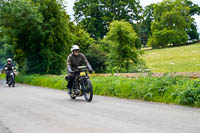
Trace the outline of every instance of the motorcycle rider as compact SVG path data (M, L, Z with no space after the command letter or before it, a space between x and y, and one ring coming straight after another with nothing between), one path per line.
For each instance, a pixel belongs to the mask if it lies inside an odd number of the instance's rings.
M67 59L67 63L68 77L67 75L68 79L67 78L68 82L67 86L68 90L68 93L71 94L72 94L72 90L74 79L75 81L75 75L74 77L73 72L79 67L77 66L81 66L86 65L89 70L90 74L93 70L91 66L86 58L84 54L80 53L80 49L78 45L73 45L71 49L72 54L69 55Z
M8 84L8 74L9 72L14 70L15 68L14 64L12 63L12 59L10 58L7 59L7 63L3 68L3 69L6 73L6 84ZM14 76L15 76L15 75L14 74Z

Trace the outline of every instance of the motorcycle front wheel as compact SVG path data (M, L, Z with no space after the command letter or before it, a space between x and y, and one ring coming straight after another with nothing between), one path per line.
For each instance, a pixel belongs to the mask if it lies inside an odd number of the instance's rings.
M9 76L8 83L8 85L10 88L13 83L13 79L12 76Z
M87 102L91 102L93 97L93 88L90 80L88 79L87 79L84 84L83 86L84 90L84 97Z
M12 77L12 87L15 87L15 78L13 74Z

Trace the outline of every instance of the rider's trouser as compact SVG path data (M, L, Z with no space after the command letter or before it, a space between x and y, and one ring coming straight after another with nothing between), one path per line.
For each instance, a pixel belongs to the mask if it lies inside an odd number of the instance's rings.
M8 77L9 79L8 73L7 71L6 74L6 81L8 84ZM14 83L15 81L15 72L14 74Z
M71 74L69 75L68 76L68 82L67 87L68 89L72 89L74 80L75 80L75 76Z

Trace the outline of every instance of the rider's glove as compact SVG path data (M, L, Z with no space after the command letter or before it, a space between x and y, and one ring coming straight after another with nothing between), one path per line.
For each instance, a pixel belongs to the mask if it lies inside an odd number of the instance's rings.
M71 71L68 73L73 74L74 74L74 71Z
M93 71L94 70L89 70L90 75Z

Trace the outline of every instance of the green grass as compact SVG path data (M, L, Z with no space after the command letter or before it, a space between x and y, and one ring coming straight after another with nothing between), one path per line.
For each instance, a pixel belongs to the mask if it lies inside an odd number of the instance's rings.
M192 80L188 78L180 77L170 77L166 75L162 77L156 78L151 76L143 77L139 77L138 79L134 79L119 77L110 76L108 77L95 76L91 76L91 80L93 85L94 93L97 95L110 96L122 98L132 99L136 99L148 101L177 104L186 105L196 107L200 107L200 79ZM39 86L52 88L64 90L66 87L67 82L65 81L64 76L44 75L17 75L16 80L17 82L26 84ZM1 78L5 76L0 76Z
M6 75L4 74L0 74L0 80L4 80L6 77Z
M111 96L130 99L136 99L148 101L177 104L184 105L200 107L200 80L192 80L187 78L181 77L170 77L166 75L166 76L158 78L157 78L150 76L145 77L141 77L137 79L130 79L119 77L96 77L92 79L95 94L107 96Z
M149 68L153 71L151 72L199 72L200 70L200 43L196 44L186 46L169 48L152 50L150 51L145 51L144 58L148 68Z
M65 82L64 77L63 75L59 76L51 75L43 75L43 76L35 74L36 75L17 75L16 78L16 82L20 83L24 83L26 84L39 86L43 87L47 87L51 88L58 89L62 90L66 88L66 80Z

